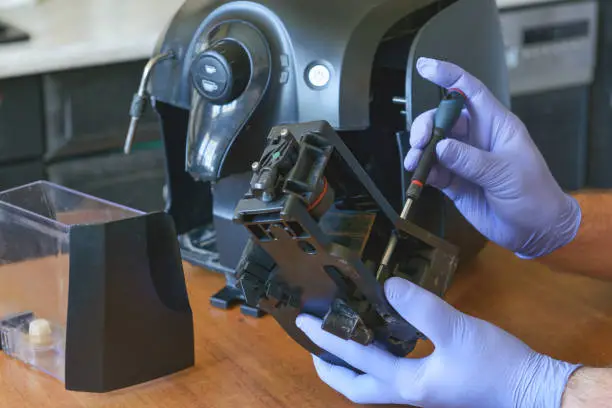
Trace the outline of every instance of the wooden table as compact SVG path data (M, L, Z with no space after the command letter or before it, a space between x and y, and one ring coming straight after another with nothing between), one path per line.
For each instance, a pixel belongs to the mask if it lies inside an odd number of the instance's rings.
M95 395L68 392L56 381L4 357L0 357L0 408L92 407L119 408L264 407L268 408L285 407L351 407L350 403L320 382L315 373L310 356L285 335L271 317L256 319L242 316L237 309L227 312L214 309L209 304L209 296L223 285L222 276L186 266L186 273L195 322L196 350L196 367L173 376L105 395ZM506 251L490 245L472 263L461 269L447 299L462 311L490 321L518 336L537 350L558 358L595 365L612 364L612 284L551 271L533 262L518 260Z

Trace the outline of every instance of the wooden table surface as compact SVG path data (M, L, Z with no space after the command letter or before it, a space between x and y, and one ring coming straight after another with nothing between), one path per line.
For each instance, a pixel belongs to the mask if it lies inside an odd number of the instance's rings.
M315 373L310 356L286 336L271 317L256 319L242 316L238 310L220 311L209 306L209 296L223 285L223 277L187 266L185 270L194 315L196 344L196 366L173 376L105 395L95 395L65 391L60 383L5 357L0 357L0 408L92 407L119 408L264 407L268 408L287 407L348 407L353 406L320 381ZM518 336L535 349L558 358L594 365L611 365L612 358L612 284L551 271L534 262L518 260L509 253L494 246L489 246L471 263L460 270L447 299L462 311L490 321Z

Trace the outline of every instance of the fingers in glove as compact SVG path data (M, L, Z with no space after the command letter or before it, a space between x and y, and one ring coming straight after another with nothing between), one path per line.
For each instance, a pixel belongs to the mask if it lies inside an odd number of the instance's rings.
M483 83L460 67L452 63L428 58L422 57L418 59L416 66L418 71L422 77L446 89L455 88L460 89L467 97L470 103L468 103L468 110L470 110L470 105L479 104L485 101L495 99Z
M347 341L325 331L321 327L321 320L309 315L299 315L296 321L297 326L318 346L344 361L353 367L361 371L372 375L384 381L391 381L395 372L394 368L398 362L398 358L389 353L374 346L364 346L353 341Z
M486 236L488 235L491 227L488 221L494 217L491 213L491 210L483 196L484 194L483 189L476 185L457 176L453 176L452 181L449 185L441 190L455 205L459 212L479 231Z
M451 305L432 293L406 280L399 278L391 278L385 282L385 291L387 299L393 308L407 321L423 333L433 342L436 347L447 345L452 341L453 335L454 323L458 316L458 312Z
M413 124L411 132L411 148L408 152L404 160L404 166L407 171L413 171L415 170L422 155L422 151L430 140L435 110L432 110L419 116ZM451 183L452 175L442 167L435 165L427 181L428 184L440 189L446 188ZM449 137L458 140L466 141L468 137L468 130L469 122L468 115L464 113L459 119L452 132Z
M313 355L314 366L320 379L329 386L356 404L365 404L388 403L395 392L387 385L380 380L370 375L358 375L353 371L343 367L332 365Z
M447 169L442 166L436 164L432 168L428 177L427 184L436 188L440 190L443 190L451 186L454 181L454 175Z
M426 181L427 184L441 190L448 187L453 180L453 175L449 170L437 164L434 164ZM404 161L404 166L407 171L414 171L422 154L422 150L412 149L409 152Z
M441 189L444 194L452 201L458 206L462 199L475 200L479 191L480 187L458 176L452 176L452 182L442 188ZM446 171L450 171L446 169Z
M413 148L408 151L408 152L404 160L404 166L407 171L414 171L422 155L423 149Z
M466 143L451 139L440 141L436 148L439 163L452 172L473 183L486 189L490 188L500 180L500 172L504 173L505 162L500 158L489 152L481 150Z
M411 148L424 149L431 138L435 113L437 109L432 109L418 116L414 121L411 127L410 136L410 144ZM467 141L469 129L469 115L464 110L453 128L449 137L464 141Z

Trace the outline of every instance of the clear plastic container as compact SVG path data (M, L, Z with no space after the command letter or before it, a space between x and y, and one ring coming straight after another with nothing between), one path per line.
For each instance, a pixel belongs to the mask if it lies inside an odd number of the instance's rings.
M70 229L76 225L105 223L138 216L144 213L43 181L0 192L0 345L3 352L63 381L65 377L65 331L67 323L69 276L69 243Z

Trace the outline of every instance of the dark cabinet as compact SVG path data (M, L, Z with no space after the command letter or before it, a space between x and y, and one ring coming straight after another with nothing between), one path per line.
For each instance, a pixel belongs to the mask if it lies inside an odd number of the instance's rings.
M50 165L48 169L49 180L58 184L101 198L144 211L159 211L164 209L163 189L165 182L165 157L162 149L136 151L127 156L121 153L74 159Z
M133 94L137 91L145 61L125 63L46 74L42 78L43 84L46 127L46 145L45 160L54 161L68 157L105 151L119 148L123 145L129 122L129 110ZM149 107L140 121L136 141L159 140L158 122L153 110Z
M595 188L612 188L612 2L608 0L601 0L599 4L600 9L599 18L598 62L594 84L592 88L589 151L588 182L589 186Z
M562 188L566 190L577 190L585 187L587 174L588 136L588 110L590 94L588 85L568 88L515 97L512 101L512 109L525 124L532 138L538 147L546 161L551 172Z
M20 78L0 80L0 162L8 162L39 157L43 154L43 107L41 98L40 77L24 77Z
M6 189L44 179L108 200L145 211L158 211L164 209L165 160L156 113L149 107L140 122L133 153L125 157L121 152L129 122L129 109L133 94L137 91L146 60L89 68L85 68L20 78L11 78L0 81L0 190Z
M34 161L28 162L10 165L0 166L0 190L4 190L16 187L36 181L41 180L45 178L45 168L42 161Z
M597 0L572 1L540 2L519 7L507 7L500 14L504 35L512 98L512 109L526 125L534 141L542 153L552 173L563 189L570 190L583 189L587 184L590 93L594 78L594 73L597 62L596 47L598 40L598 7Z

